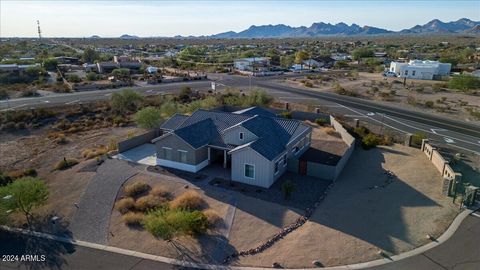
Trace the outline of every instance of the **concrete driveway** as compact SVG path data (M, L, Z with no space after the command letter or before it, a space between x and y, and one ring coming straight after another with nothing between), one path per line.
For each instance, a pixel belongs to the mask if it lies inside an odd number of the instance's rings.
M154 146L154 144L147 143L131 149L114 156L114 158L116 158L133 162L140 164L149 165L153 165L151 166L157 165L155 144Z

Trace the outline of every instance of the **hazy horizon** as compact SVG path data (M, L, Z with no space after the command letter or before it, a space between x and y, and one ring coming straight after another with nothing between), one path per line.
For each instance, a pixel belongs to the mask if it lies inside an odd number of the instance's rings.
M408 0L398 1L394 0L360 1L344 0L336 1L174 1L52 1L10 1L1 0L0 5L0 37L37 37L36 21L40 20L43 37L88 37L95 35L102 37L118 37L124 34L147 37L199 36L216 34L229 31L242 31L253 25L283 24L295 27L302 26L309 26L313 23L322 22L335 24L341 22L349 24L355 23L361 26L366 25L396 31L427 23L433 19L438 19L445 22L466 18L476 21L480 21L480 1L465 0L461 1L413 1Z

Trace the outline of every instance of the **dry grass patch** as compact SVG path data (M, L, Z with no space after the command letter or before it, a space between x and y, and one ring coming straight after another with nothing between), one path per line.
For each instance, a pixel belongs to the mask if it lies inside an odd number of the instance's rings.
M146 182L142 181L139 181L125 186L124 190L127 196L132 197L136 196L147 191L150 187Z
M208 210L203 211L203 213L206 217L210 226L213 226L219 224L221 221L222 220L219 215L216 211L211 209L206 209Z
M64 170L74 166L75 165L79 163L76 159L65 158L55 164L54 166L54 170Z
M206 203L205 201L198 192L191 190L182 194L170 202L170 207L173 209L187 209L194 210L202 208L205 204Z
M159 186L154 186L150 192L151 195L167 198L171 195L170 193L164 186L158 185Z
M125 198L118 200L115 204L115 209L117 209L121 214L125 214L126 213L130 210L135 207L135 201L132 199L134 198Z
M145 218L145 214L136 212L128 212L122 216L122 219L126 225L133 226L140 226L144 220Z
M106 147L102 145L99 146L99 147L91 149L84 149L81 154L86 159L90 159L103 155L107 154L109 151L110 150Z
M168 201L164 198L150 194L150 195L145 196L141 197L135 201L135 209L138 211L144 212L153 209L157 208L161 206L167 202Z

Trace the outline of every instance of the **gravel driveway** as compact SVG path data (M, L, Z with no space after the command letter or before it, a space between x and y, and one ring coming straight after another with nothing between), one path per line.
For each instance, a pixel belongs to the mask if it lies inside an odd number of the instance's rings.
M137 173L137 170L124 161L118 160L107 159L98 169L96 174L90 182L79 204L78 209L74 215L70 228L75 239L102 244L107 244L109 222L111 213L118 190L125 181Z

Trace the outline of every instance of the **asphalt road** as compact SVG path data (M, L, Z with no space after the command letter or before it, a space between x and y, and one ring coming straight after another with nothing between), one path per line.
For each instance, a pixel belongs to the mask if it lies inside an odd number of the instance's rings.
M235 87L245 89L260 87L279 99L288 102L306 103L328 108L330 112L352 118L357 118L363 121L384 125L389 128L406 133L424 132L434 143L455 148L459 151L466 151L480 154L480 124L469 123L422 112L404 109L399 107L391 106L357 98L317 92L277 84L274 80L283 77L302 76L297 74L269 77L249 77L221 74L208 74L209 78L216 82L217 90L221 91L227 87ZM34 98L13 99L8 101L0 101L0 111L11 109L24 109L49 106L64 105L71 105L99 100L107 100L115 92L121 91L122 89L103 90L80 92L65 94L55 94ZM205 91L211 89L211 81L194 81L188 82L175 83L146 86L128 87L144 95L152 95L173 93L180 90L182 86L189 86L196 90Z
M118 270L129 269L133 270L148 269L179 269L178 267L158 262L105 251L66 244L41 238L29 237L0 230L0 254L3 258L0 262L0 269L95 269ZM477 216L469 216L465 219L452 237L442 244L421 254L395 262L376 267L368 268L368 270L409 270L413 269L432 270L467 270L480 269L480 216L477 211ZM38 255L38 259L42 260L41 255L45 255L45 261L20 261L23 255ZM5 262L5 259L14 259L10 262ZM4 255L12 255L5 258Z

